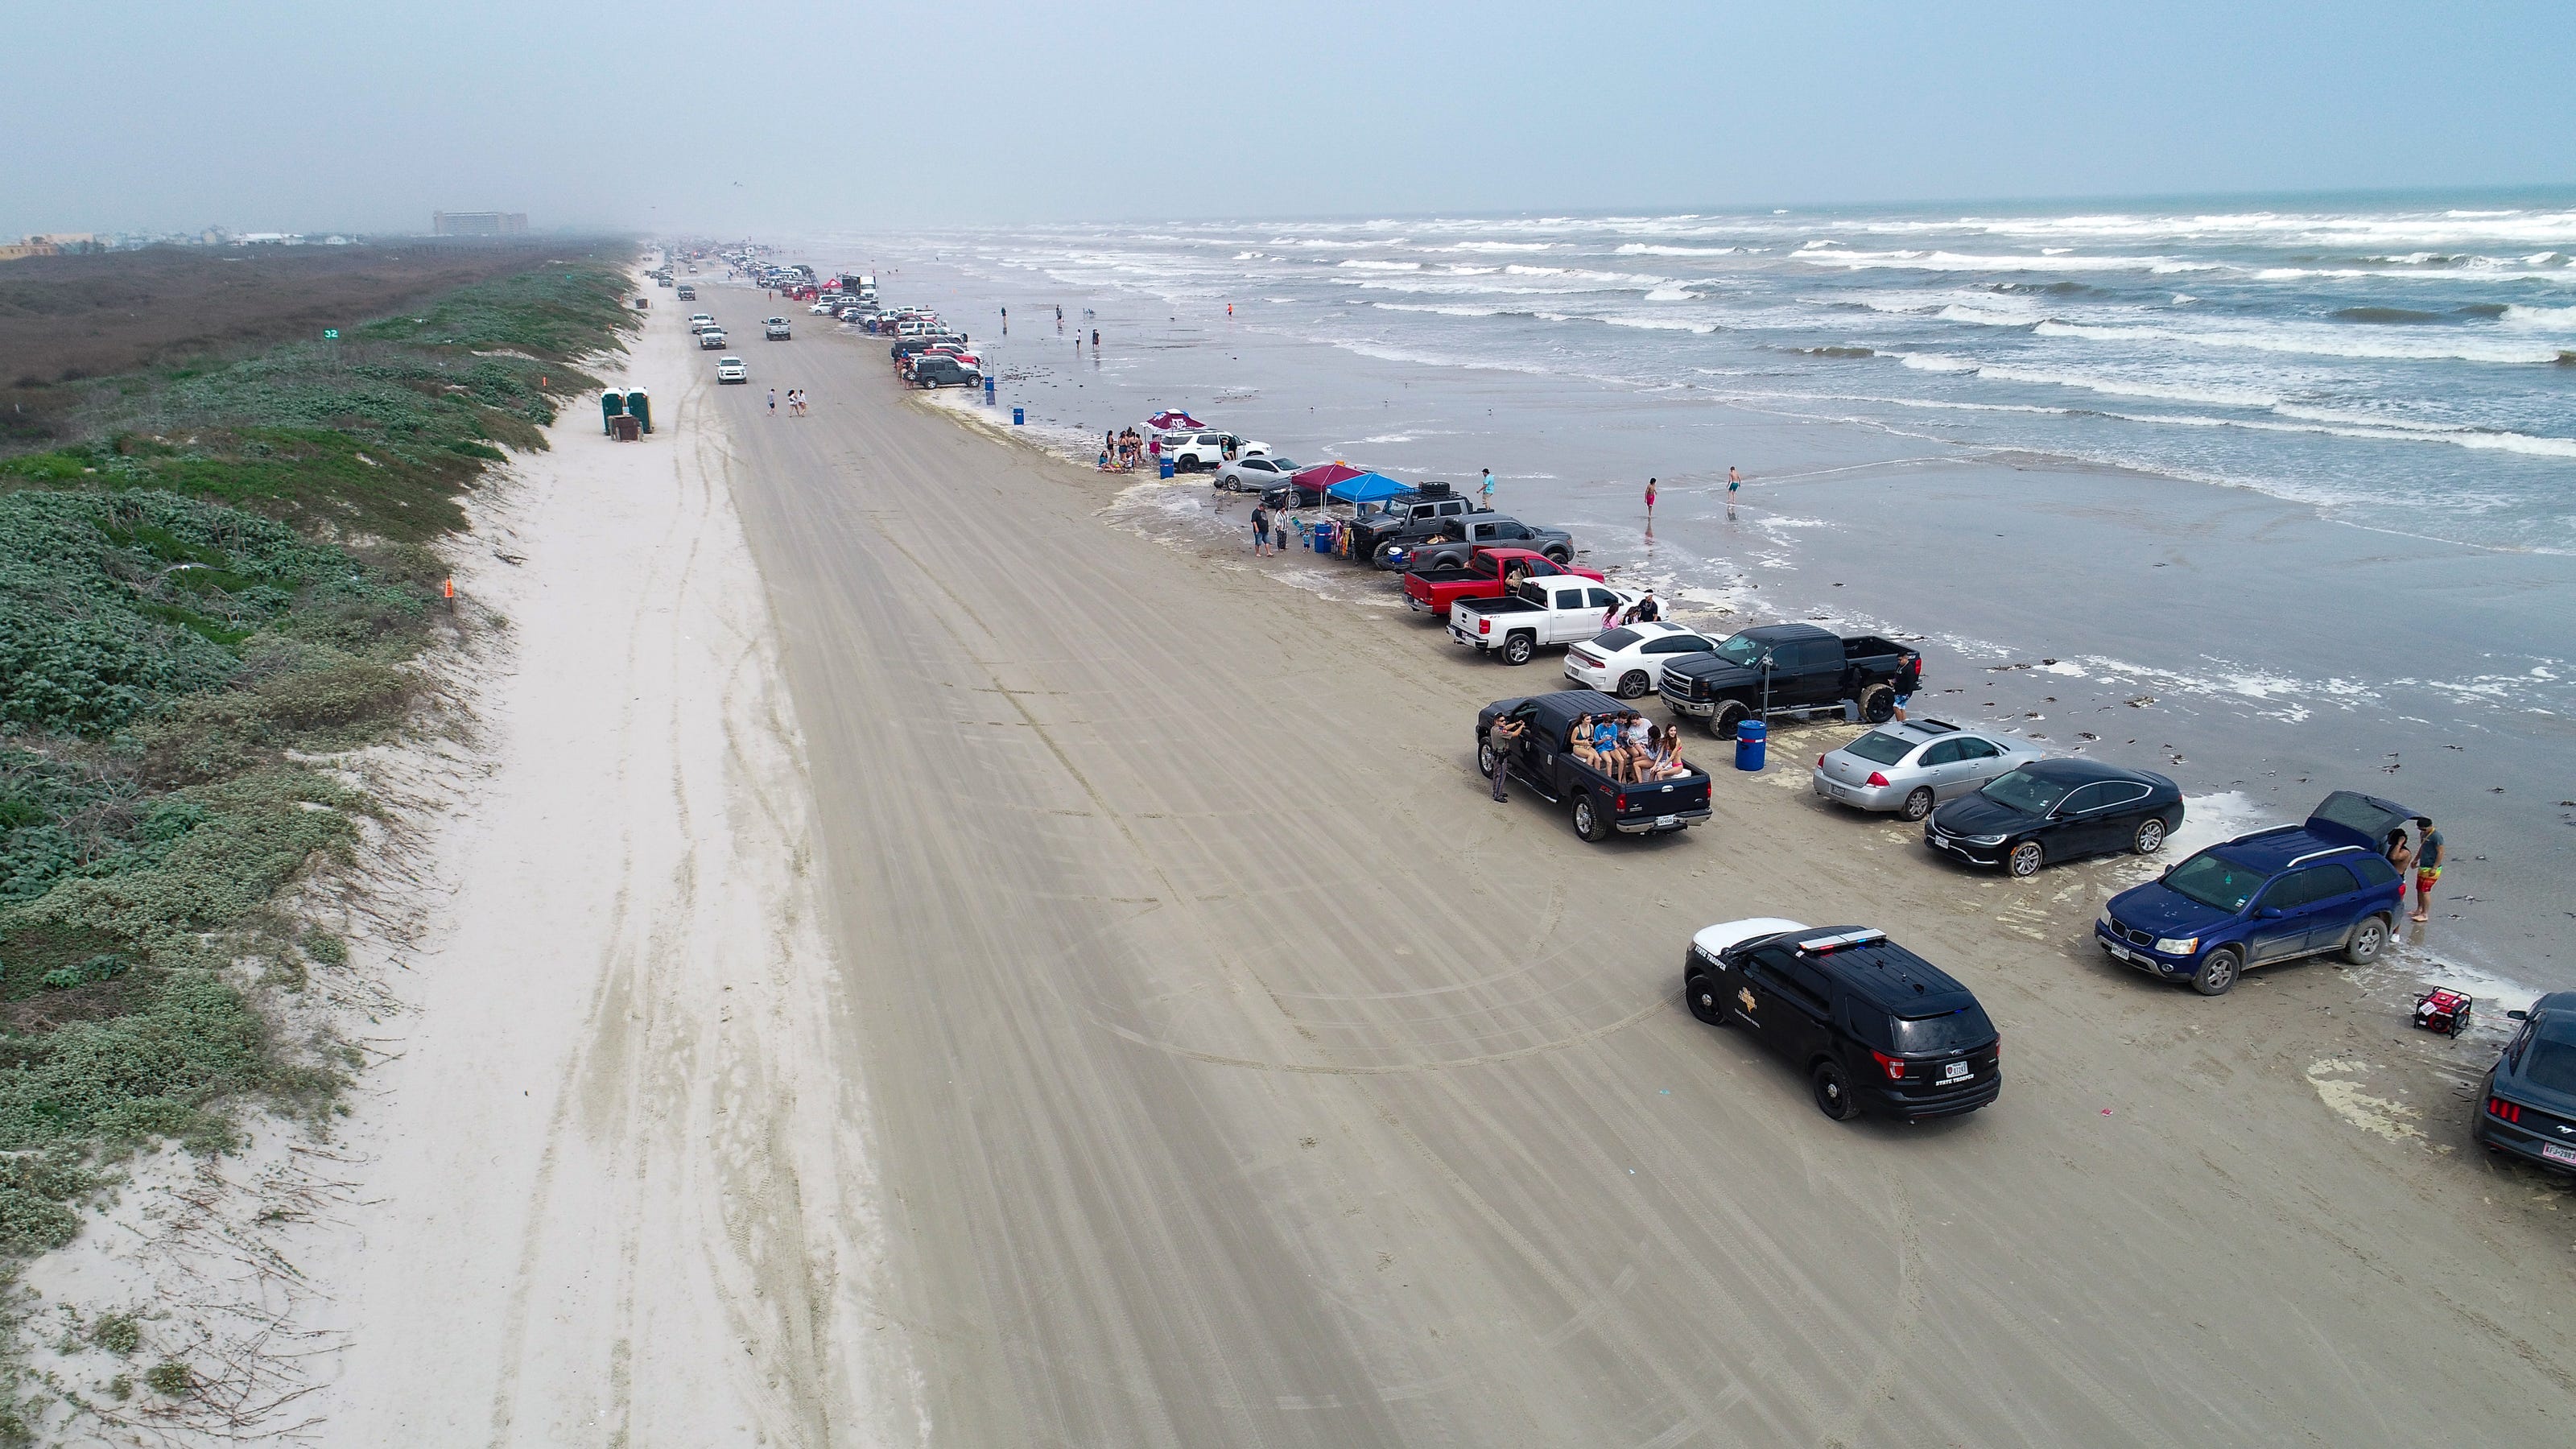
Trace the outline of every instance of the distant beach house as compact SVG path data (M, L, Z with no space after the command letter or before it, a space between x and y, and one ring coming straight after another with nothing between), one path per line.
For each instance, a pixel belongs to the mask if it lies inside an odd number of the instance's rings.
M57 255L105 249L103 243L92 233L31 234L16 243L0 243L0 263L29 257Z

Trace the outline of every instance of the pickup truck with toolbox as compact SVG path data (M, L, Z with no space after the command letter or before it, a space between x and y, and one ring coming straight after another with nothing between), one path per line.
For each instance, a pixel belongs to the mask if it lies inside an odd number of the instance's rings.
M1711 777L1699 769L1668 779L1623 784L1576 756L1571 746L1571 727L1584 716L1624 714L1629 708L1612 697L1586 689L1496 701L1480 710L1475 731L1479 768L1490 779L1500 749L1509 775L1546 800L1567 807L1577 836L1595 844L1615 834L1659 834L1680 831L1710 820ZM1491 738L1495 721L1508 716L1520 726L1518 738L1505 742Z
M1508 593L1497 597L1461 599L1451 606L1448 628L1452 638L1481 652L1498 651L1507 664L1525 665L1539 648L1597 638L1606 628L1605 617L1635 604L1641 596L1633 591L1615 590L1595 580L1575 575L1523 580Z
M1408 609L1445 621L1453 604L1466 598L1498 598L1508 589L1530 578L1551 578L1571 575L1599 582L1603 576L1595 571L1565 567L1541 553L1518 547L1478 547L1462 567L1418 568L1403 577Z
M1702 720L1714 737L1731 737L1742 720L1770 713L1806 711L1857 702L1862 719L1874 724L1893 718L1896 697L1916 691L1921 678L1921 657L1917 651L1878 636L1840 637L1810 624L1779 624L1748 629L1723 641L1714 651L1677 660L1664 666L1659 693L1673 712Z

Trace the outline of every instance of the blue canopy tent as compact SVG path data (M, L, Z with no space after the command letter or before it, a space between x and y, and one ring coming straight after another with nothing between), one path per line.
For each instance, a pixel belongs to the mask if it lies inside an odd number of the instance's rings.
M1410 497L1414 492L1413 487L1375 472L1367 472L1334 483L1326 492L1327 499L1359 505L1378 504L1400 497Z

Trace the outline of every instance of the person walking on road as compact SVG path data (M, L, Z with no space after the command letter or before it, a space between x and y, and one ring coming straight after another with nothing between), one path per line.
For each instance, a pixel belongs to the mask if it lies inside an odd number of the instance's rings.
M1511 746L1523 735L1526 727L1507 715L1497 718L1489 728L1487 737L1491 762L1491 798L1497 802L1507 802L1506 783Z
M1482 470L1479 494L1481 507L1489 512L1492 507L1494 491L1494 479L1489 467Z
M1645 489L1644 499L1648 526L1651 527L1652 513L1657 497L1657 483L1655 478L1650 477Z
M2411 917L2412 922L2422 923L2428 921L2430 897L2441 876L2445 855L2445 845L2443 835L2428 818L2420 821L2419 838L2414 858L2415 870L2416 908Z
M769 415L775 417L777 409L777 391L774 387L768 390L767 405Z

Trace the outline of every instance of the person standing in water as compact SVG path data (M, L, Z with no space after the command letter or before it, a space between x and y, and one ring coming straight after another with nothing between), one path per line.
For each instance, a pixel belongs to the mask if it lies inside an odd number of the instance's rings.
M1657 482L1655 478L1650 477L1645 489L1644 499L1648 524L1651 528L1652 513L1657 497Z
M1734 465L1730 465L1728 472L1727 498L1729 518L1734 516L1737 497L1742 481L1740 473Z

